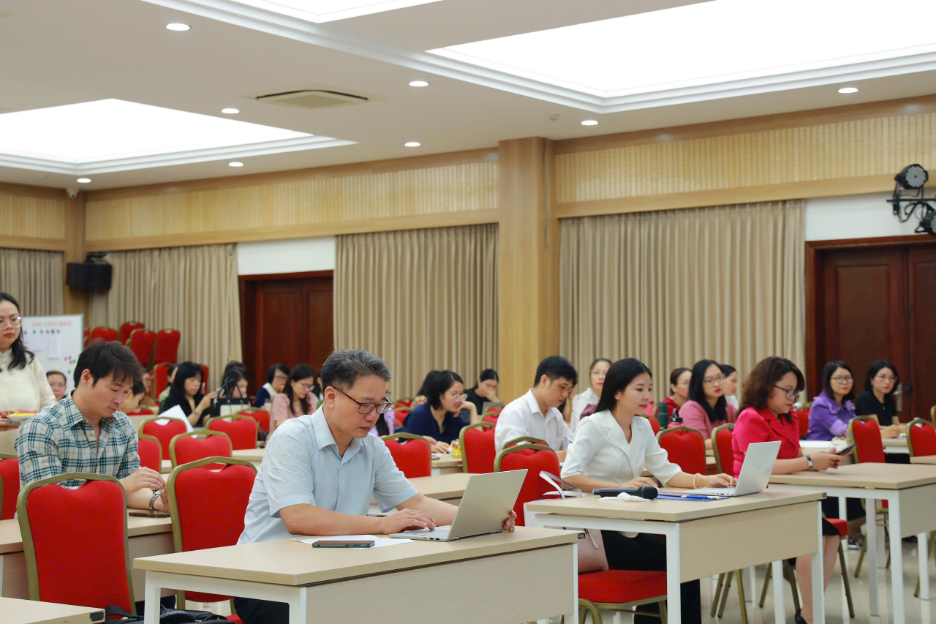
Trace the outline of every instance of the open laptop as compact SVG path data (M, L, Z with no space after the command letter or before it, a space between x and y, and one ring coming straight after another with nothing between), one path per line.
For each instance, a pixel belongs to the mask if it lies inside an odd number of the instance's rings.
M454 520L451 526L438 527L433 530L422 529L393 534L389 537L418 540L441 541L451 541L476 536L502 532L503 523L513 509L525 477L527 473L527 469L471 475Z
M748 447L736 487L730 488L697 488L690 491L692 495L725 496L731 497L740 496L761 492L766 489L781 444L778 440L773 442L751 443Z

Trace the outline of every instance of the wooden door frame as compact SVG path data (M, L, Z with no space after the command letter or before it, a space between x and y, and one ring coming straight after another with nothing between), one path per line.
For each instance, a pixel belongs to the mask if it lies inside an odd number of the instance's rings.
M817 339L820 322L824 320L822 311L817 308L818 300L818 284L824 269L822 254L830 251L936 245L936 237L925 235L906 235L900 236L810 241L805 242L805 260L806 282L805 305L805 346L806 368L805 373L810 394L817 395L822 386L821 379L821 370L825 363L818 361Z
M321 278L331 278L334 284L334 270L320 270L303 272L287 273L244 275L238 275L240 314L241 312L241 327L242 347L246 353L248 325L247 319L255 317L255 311L247 311L247 300L248 290L254 290L258 282L265 282L288 281ZM256 363L252 363L254 367L254 379L265 379L265 372L256 369Z

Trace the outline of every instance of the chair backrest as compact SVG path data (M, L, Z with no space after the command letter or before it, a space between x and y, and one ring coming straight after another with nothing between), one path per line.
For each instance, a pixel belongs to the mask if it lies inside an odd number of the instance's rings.
M875 463L885 463L886 459L884 454L882 438L878 421L870 417L860 416L850 420L848 426L848 436L850 443L855 445L854 458L856 463L868 462Z
M172 468L208 457L232 457L232 443L228 435L222 432L202 429L180 434L173 437L170 443L170 456Z
M393 408L395 412L398 407L404 407L408 408L412 407L413 402L413 398L402 398L404 399L399 399L394 403Z
M156 362L173 363L178 363L178 349L181 335L179 331L174 329L161 329L156 334L155 343L154 358Z
M149 468L160 474L162 463L162 446L159 440L154 436L143 434L138 434L138 452L140 459L141 466Z
M130 337L126 343L136 357L141 366L147 367L152 363L154 356L155 340L156 336L155 332L141 328L131 331Z
M91 330L90 328L85 328L83 333L84 337L84 346L86 347L89 345Z
M645 418L648 420L655 435L659 433L661 429L658 420L655 418L650 417L640 413L640 416Z
M172 418L165 418L161 419L156 417L144 421L140 428L140 433L155 437L160 442L162 449L162 455L165 459L170 457L170 447L172 439L177 435L185 433L187 429L186 425L181 420ZM167 424L160 424L158 420L165 420Z
M149 409L138 409L127 413L127 416L153 416L154 412Z
M424 437L406 433L394 433L396 434L381 437L391 454L397 466L407 478L431 476L431 447L429 443ZM398 440L407 440L402 443Z
M496 404L492 403L484 410L483 415L491 414L499 416L504 407L504 403L498 403Z
M132 321L130 322L125 322L120 326L119 335L119 342L126 345L126 341L131 337L133 330L146 328L144 324L139 322Z
M90 339L93 340L100 339L108 342L118 340L119 335L117 330L109 327L100 326L94 328L91 330Z
M530 436L523 436L505 441L502 448L507 448L524 444L535 444L549 448L548 443L542 439Z
M270 431L270 413L265 410L255 408L252 408L238 412L238 415L247 416L254 419L258 424L260 431Z
M732 442L734 423L728 423L715 428L712 433L712 448L716 464L717 473L725 473L733 476L734 468L734 458Z
M207 394L207 386L208 380L209 370L208 366L204 365L199 365L203 372L202 383L202 391Z
M932 422L919 418L911 421L907 427L907 438L909 455L912 457L917 456L927 456L936 455L936 429Z
M237 459L215 457L180 465L173 470L167 481L167 492L172 520L174 548L176 552L182 552L235 545L244 529L244 521L249 498L256 475L256 468L249 462ZM186 598L197 602L217 602L228 600L230 596L210 594L189 591ZM222 469L214 470L210 467L219 465Z
M809 428L809 424L810 408L806 407L794 411L794 415L798 418L800 439L805 439Z
M114 477L87 473L67 473L30 483L21 491L17 506L18 520L23 540L30 600L100 608L115 605L133 614L135 608L130 575L130 562L127 533L126 497L123 487ZM58 482L82 478L86 482L76 489L63 488Z
M212 431L220 431L226 433L231 440L233 449L236 450L244 450L257 448L259 424L258 421L249 416L244 416L236 415L234 416L213 418L208 421L208 429Z
M459 447L461 451L463 472L479 474L494 472L494 463L497 453L495 442L495 425L487 422L481 422L461 428L459 436Z
M495 461L495 471L506 471L522 469L527 469L527 473L514 507L517 517L517 526L525 526L525 516L523 507L525 503L540 499L545 493L554 491L551 485L540 477L540 472L545 471L557 476L560 471L559 461L555 452L547 446L536 444L524 444L502 449L497 455Z
M660 445L668 454L669 461L680 466L681 470L689 474L706 474L706 459L704 437L698 430L681 426L667 428L656 435Z
M151 394L153 399L157 400L159 396L169 385L168 378L169 367L173 364L161 362L154 365L153 371L153 382L151 385ZM158 363L160 361L154 357Z
M0 488L0 520L14 519L16 511L16 503L20 488L19 469L18 458L14 455L0 454L0 484L3 484Z
M496 424L498 420L499 414L490 413L482 417L482 422L486 422L497 425Z

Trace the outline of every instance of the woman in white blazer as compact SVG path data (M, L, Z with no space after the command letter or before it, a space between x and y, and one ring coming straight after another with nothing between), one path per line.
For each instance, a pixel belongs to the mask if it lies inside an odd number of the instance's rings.
M580 421L562 469L562 478L574 486L584 491L607 487L635 487L656 485L655 480L640 475L646 469L664 485L679 488L708 487L731 487L736 481L729 475L689 475L668 460L667 452L660 447L648 419L637 415L653 402L651 371L642 363L632 358L617 361L609 368L595 414ZM661 571L666 569L665 544L655 536L602 530L609 566L614 569ZM699 580L681 584L682 624L701 624L701 601ZM635 616L635 624L651 624L656 619L648 616ZM657 605L645 605L643 609L652 610Z

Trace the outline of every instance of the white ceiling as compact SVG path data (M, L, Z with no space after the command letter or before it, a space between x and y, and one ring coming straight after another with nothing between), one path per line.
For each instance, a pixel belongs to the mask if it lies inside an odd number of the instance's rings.
M238 170L226 166L229 159L97 174L86 188L105 188L247 174L491 147L501 140L533 136L561 139L664 127L936 93L936 70L850 81L861 90L849 97L838 94L835 85L802 86L786 90L738 95L727 91L716 99L697 101L685 98L619 112L595 113L592 105L545 86L475 69L426 54L426 50L687 4L679 0L448 0L320 24L264 13L242 14L227 0L0 0L0 112L18 111L112 98L220 117L221 107L239 108L238 120L349 141L355 145L237 158L246 164ZM373 96L371 103L311 110L255 102L252 95L313 84ZM0 181L64 188L77 186L74 176L0 166ZM164 29L168 22L186 22L192 29L181 34ZM415 89L407 85L413 79L429 80L429 88ZM645 57L621 62L653 63L651 53ZM583 128L581 120L595 118L600 125ZM404 148L406 141L421 141L420 148Z

